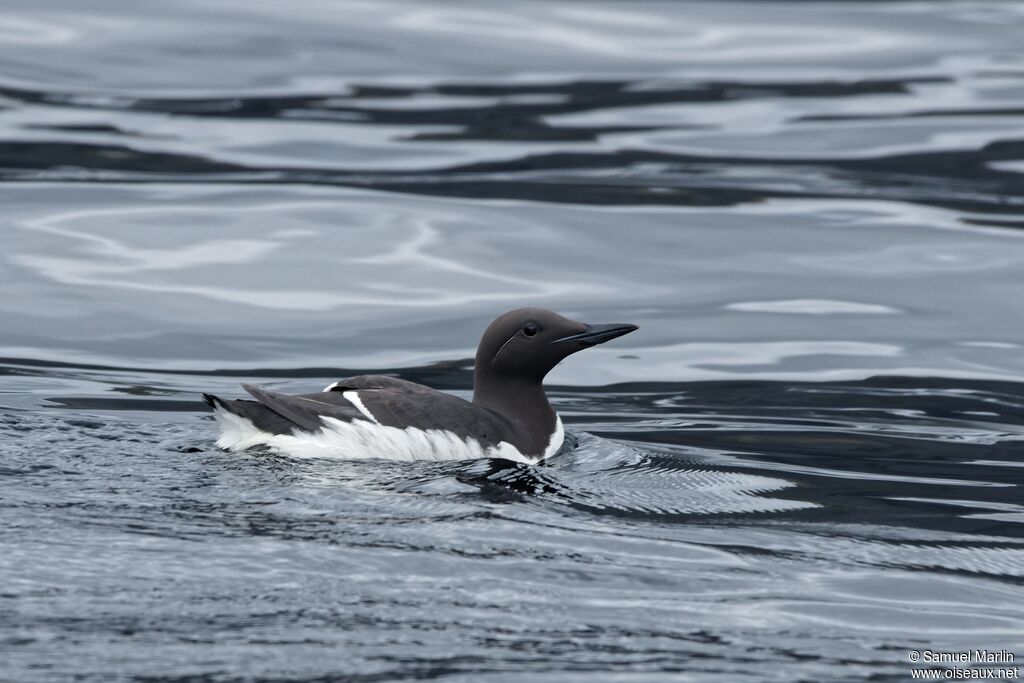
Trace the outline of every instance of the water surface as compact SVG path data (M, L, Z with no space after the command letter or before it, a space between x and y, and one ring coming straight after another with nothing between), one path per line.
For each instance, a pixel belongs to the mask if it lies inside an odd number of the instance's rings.
M909 650L1022 649L1024 373L1024 219L1024 11L1015 2L627 3L185 2L163 5L12 1L0 8L0 289L0 678L21 681L739 680L907 680ZM243 380L299 393L353 373L387 372L469 397L473 349L484 325L501 310L540 304L584 320L637 322L640 332L569 359L550 376L551 396L577 446L540 467L496 461L402 464L221 453L199 392L239 395Z

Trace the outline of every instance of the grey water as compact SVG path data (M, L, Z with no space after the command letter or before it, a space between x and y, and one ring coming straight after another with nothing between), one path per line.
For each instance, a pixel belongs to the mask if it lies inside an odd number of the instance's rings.
M327 2L6 0L0 8L0 681L781 681L910 680L910 651L1024 650L1024 4L1008 2ZM519 305L542 305L585 321L638 323L639 332L570 358L549 377L550 395L576 445L538 467L494 460L435 463L291 459L270 453L222 453L200 391L238 397L243 380L295 393L313 391L344 375L382 371L469 396L474 345L491 317Z

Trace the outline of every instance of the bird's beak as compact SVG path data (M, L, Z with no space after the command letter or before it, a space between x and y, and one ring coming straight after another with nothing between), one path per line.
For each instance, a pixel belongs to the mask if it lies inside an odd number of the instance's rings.
M573 341L584 347L589 347L606 342L639 329L635 324L615 324L605 324L585 325L586 329L582 332L558 339L551 343L569 342Z

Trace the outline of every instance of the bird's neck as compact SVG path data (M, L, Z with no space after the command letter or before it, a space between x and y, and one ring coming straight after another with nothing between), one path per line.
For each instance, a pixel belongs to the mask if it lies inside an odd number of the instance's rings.
M541 380L521 377L512 377L476 372L474 378L474 390L473 403L496 413L508 421L519 432L525 434L541 426L545 437L555 430L556 415L547 398Z

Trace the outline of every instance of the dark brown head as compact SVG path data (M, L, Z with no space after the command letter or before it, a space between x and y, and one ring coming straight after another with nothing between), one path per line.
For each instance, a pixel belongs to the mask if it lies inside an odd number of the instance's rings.
M636 330L637 326L629 324L586 324L568 319L549 310L538 308L522 308L505 313L492 322L483 335L477 351L475 372L477 376L527 380L538 382L563 359L576 352L621 336Z

